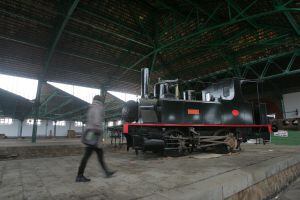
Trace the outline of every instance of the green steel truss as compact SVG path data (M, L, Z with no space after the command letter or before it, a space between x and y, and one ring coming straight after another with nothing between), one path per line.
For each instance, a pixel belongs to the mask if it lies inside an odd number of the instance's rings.
M285 76L300 73L300 64L294 62L296 58L300 59L300 49L296 49L296 50L288 52L278 54L263 58L247 63L238 66L242 73L242 75L238 78L242 78L246 79L249 78L250 73L255 76L252 78L262 81ZM212 78L223 77L232 77L234 68L231 67L206 75L195 78L190 81L203 81L208 80ZM275 61L281 58L288 58L289 60L285 66L281 66ZM260 70L254 69L254 66L258 66L259 64ZM275 73L271 67L278 68Z
M151 56L158 52L162 52L163 51L167 48L173 46L178 43L183 41L190 40L206 32L213 31L219 29L245 21L253 20L257 19L261 17L268 16L279 13L284 13L294 11L300 12L300 8L288 8L283 5L277 6L270 10L263 12L247 16L243 14L243 13L251 7L250 5L253 5L252 3L247 7L243 10L241 10L237 16L223 23L213 25L196 31L178 38L170 42L165 44L161 44L158 48L150 52L146 55L142 57L130 66L129 67L129 68L133 68L135 67Z
M39 118L40 100L41 90L44 79L48 69L55 50L63 32L65 27L79 2L79 0L74 0L69 6L65 16L64 15L60 21L59 20L56 27L55 27L53 40L51 43L46 55L46 58L44 63L42 72L41 76L38 81L37 93L35 101L34 112L34 120L32 134L32 142L34 143L36 142L37 128L37 119ZM55 111L53 111L51 109L50 113Z

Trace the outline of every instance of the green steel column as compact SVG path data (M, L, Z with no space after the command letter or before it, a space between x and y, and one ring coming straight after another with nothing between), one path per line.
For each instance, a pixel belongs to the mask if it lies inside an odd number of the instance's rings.
M84 132L84 122L82 120L82 135Z
M54 138L56 138L56 128L57 124L56 126L57 122L55 119L54 123L55 121L54 128Z
M34 108L34 120L32 134L32 143L36 143L37 129L37 120L39 116L39 108L41 92L42 84L43 84L41 80L38 81L38 82L36 98L35 97Z
M285 108L284 104L283 97L281 94L281 100L280 98L281 103L282 115L285 120L286 118Z
M20 120L20 128L18 136L21 138L22 137L22 133L23 125L24 120Z
M37 94L36 97L34 105L34 121L32 135L32 143L36 143L37 129L37 120L39 116L39 111L40 97L42 84L42 80L44 80L51 61L53 55L59 40L63 32L66 25L72 14L76 8L79 2L79 0L73 0L71 4L70 4L65 16L59 22L54 31L54 39L53 39L49 48L47 52L41 76L38 82Z
M107 89L105 87L101 87L101 95L105 96L104 97L104 106L103 104L105 110L105 101L106 99ZM105 131L105 120L106 122L105 117L105 111L104 112L104 117L103 115L104 118L102 122L103 126L103 133L106 134ZM103 136L102 140L104 138Z
M45 130L45 136L47 139L48 126L48 120L46 120L46 123L45 127L46 125Z

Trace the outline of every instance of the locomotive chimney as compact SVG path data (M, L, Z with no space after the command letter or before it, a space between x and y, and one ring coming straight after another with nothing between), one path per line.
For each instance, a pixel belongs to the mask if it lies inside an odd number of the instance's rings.
M142 68L141 73L141 98L148 98L149 92L149 68Z

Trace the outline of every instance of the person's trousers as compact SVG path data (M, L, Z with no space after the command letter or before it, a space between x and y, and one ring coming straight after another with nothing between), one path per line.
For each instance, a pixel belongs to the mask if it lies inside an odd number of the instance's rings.
M104 161L103 154L103 150L100 148L92 146L86 146L85 148L85 152L80 164L78 171L78 175L83 175L84 173L85 168L88 161L94 150L97 154L98 160L102 167L105 172L109 171L108 170Z

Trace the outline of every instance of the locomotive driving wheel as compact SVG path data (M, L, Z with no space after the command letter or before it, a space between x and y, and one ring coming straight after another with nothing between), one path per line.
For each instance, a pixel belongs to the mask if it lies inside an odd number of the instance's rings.
M233 133L229 133L224 141L227 146L227 147L229 151L230 152L231 152L236 149L237 149L238 145L238 142L236 138Z
M214 133L214 136L223 136L226 138L222 141L225 142L221 144L217 146L216 145L216 149L218 153L223 153L221 154L233 152L235 150L240 150L239 146L239 142L235 134L224 129L220 129Z
M164 135L165 135L164 137L166 148L166 150L174 150L178 152L180 154L178 155L183 155L187 152L191 152L186 144L186 139L183 132L177 129L169 129L171 130L167 130Z

